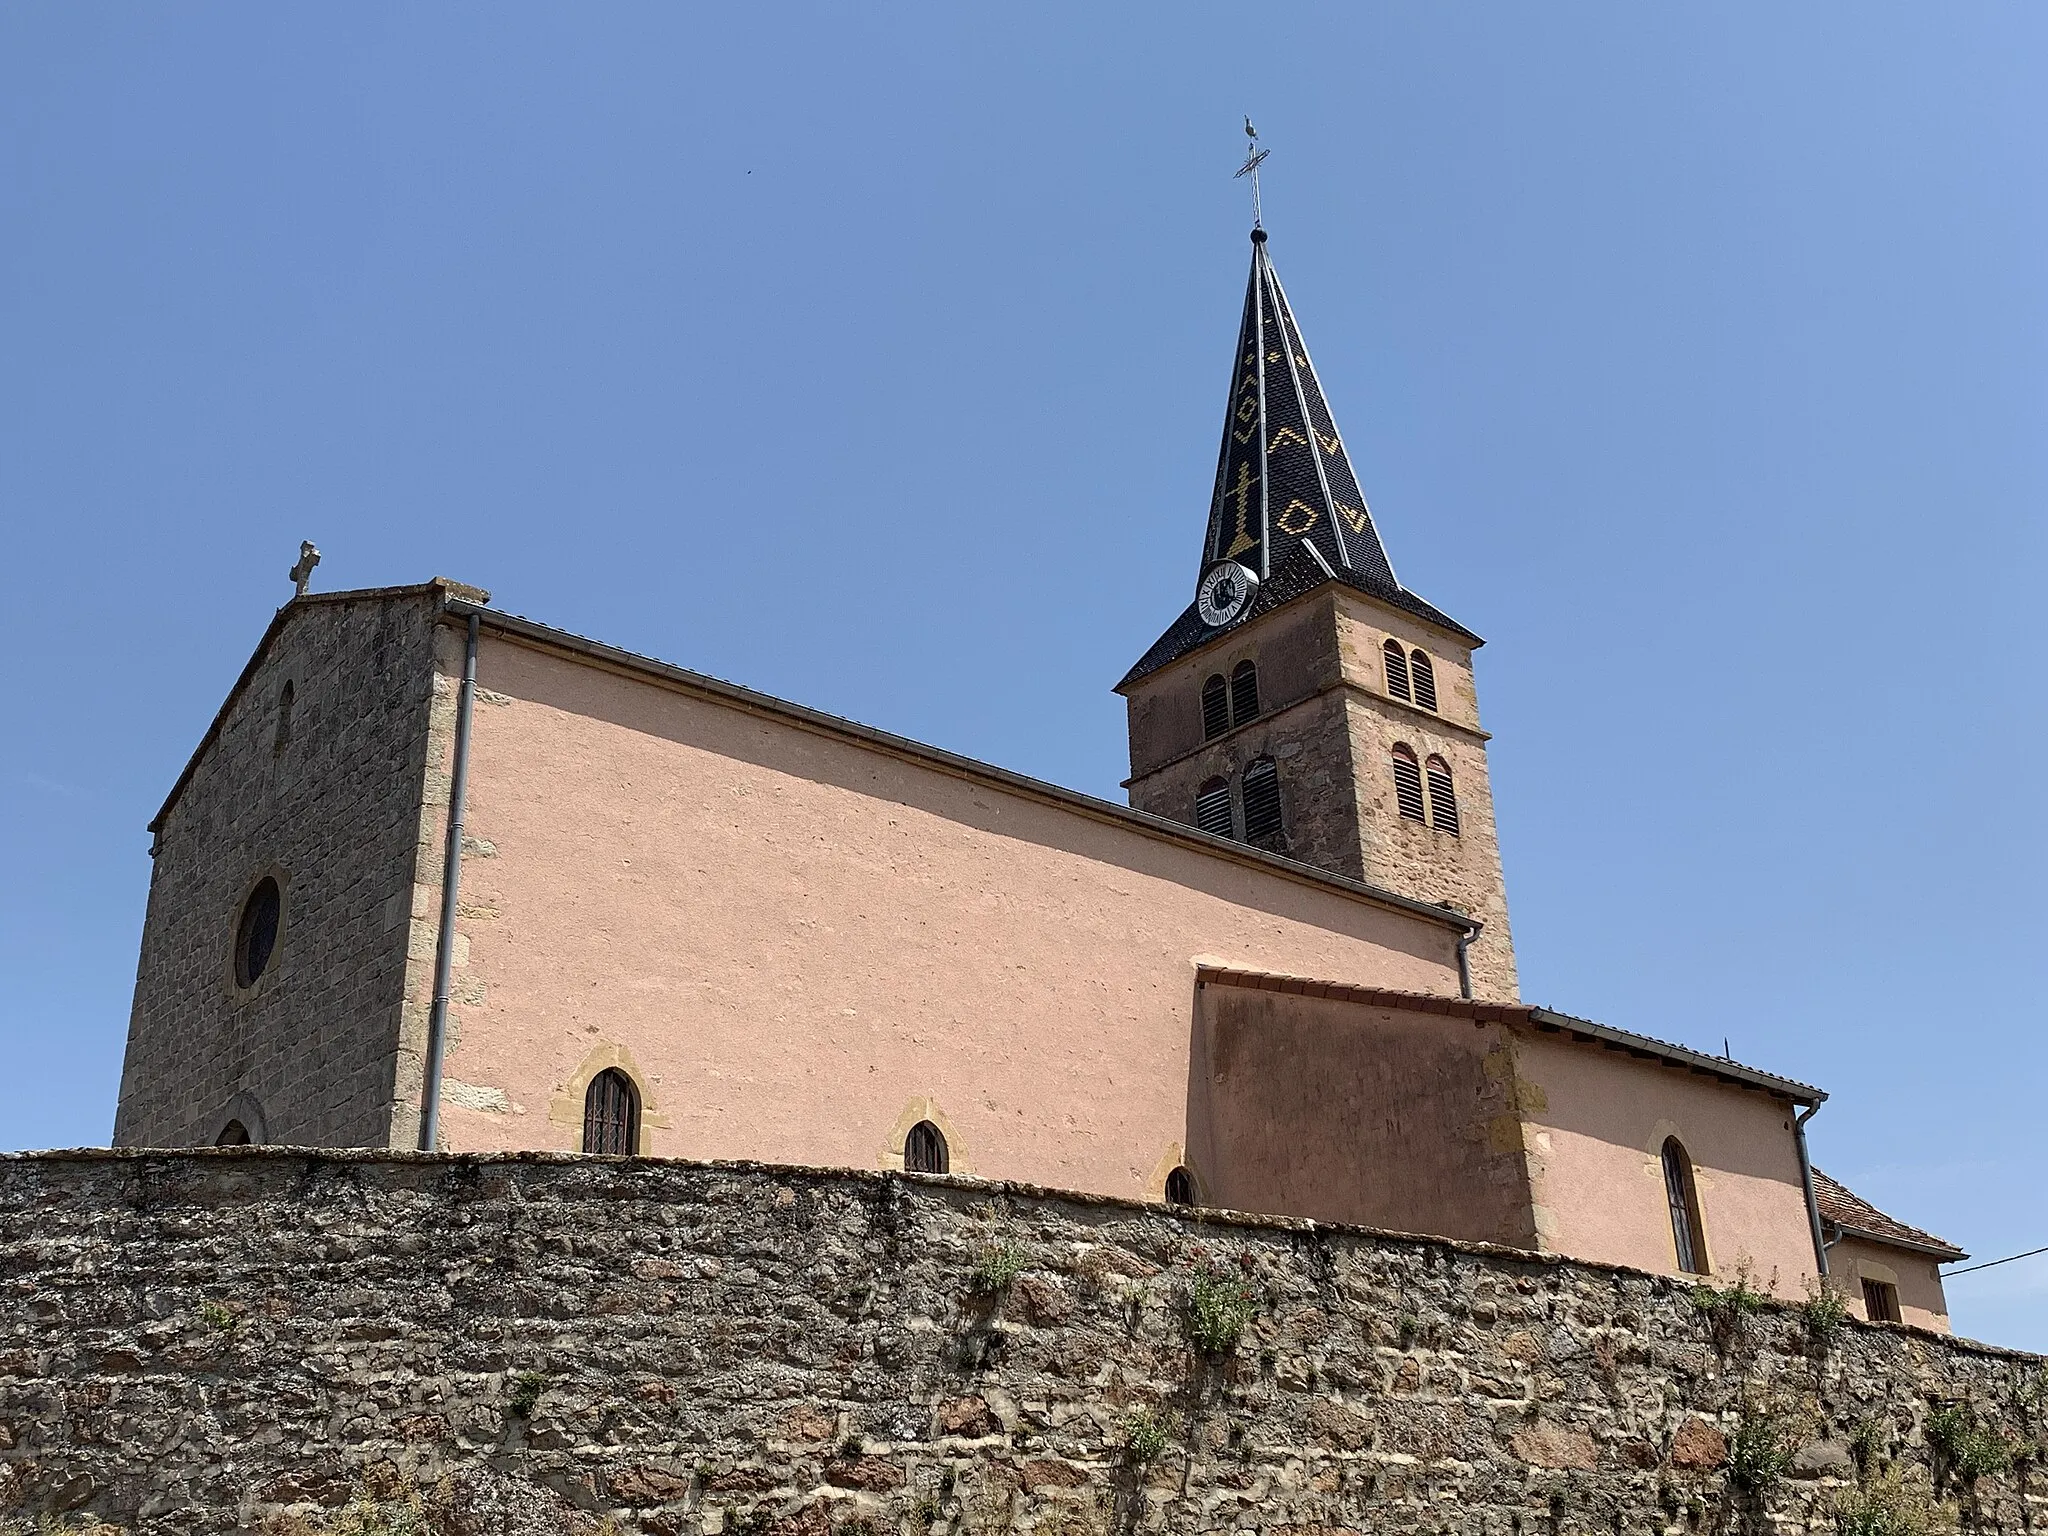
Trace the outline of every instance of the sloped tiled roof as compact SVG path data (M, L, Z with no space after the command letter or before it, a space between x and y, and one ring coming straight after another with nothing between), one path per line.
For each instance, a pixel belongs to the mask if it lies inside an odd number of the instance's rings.
M1823 1223L1840 1229L1846 1234L1875 1242L1896 1245L1938 1256L1948 1263L1968 1257L1967 1253L1937 1236L1899 1221L1876 1208L1816 1167L1813 1171L1816 1201Z
M1478 643L1481 638L1402 587L1390 563L1289 304L1267 254L1265 231L1257 229L1211 504L1199 575L1221 560L1237 563L1259 582L1253 601L1224 628L1232 628L1330 581L1352 586ZM1121 689L1225 632L1202 623L1192 603L1117 686Z

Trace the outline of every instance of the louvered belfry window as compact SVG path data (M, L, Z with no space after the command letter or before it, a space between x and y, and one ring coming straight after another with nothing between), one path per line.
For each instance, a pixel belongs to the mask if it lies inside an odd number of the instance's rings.
M1397 641L1389 639L1384 643L1383 651L1387 690L1391 696L1402 701L1412 701L1407 659L1403 648Z
M908 1172L943 1174L949 1172L949 1155L945 1138L937 1126L928 1120L923 1120L914 1125L907 1135L904 1147L904 1169Z
M1213 778L1202 785L1196 800L1196 824L1201 831L1226 838L1233 835L1231 794L1227 779Z
M1663 1144L1662 1161L1678 1266L1682 1272L1705 1274L1708 1270L1697 1192L1690 1158L1677 1138L1671 1136Z
M1212 739L1225 733L1230 727L1229 689L1224 677L1220 673L1209 676L1202 687L1202 708L1204 739Z
M1419 648L1411 653L1410 664L1415 704L1434 712L1438 706L1432 664L1428 655Z
M1404 743L1396 743L1392 750L1392 767L1398 809L1401 816L1420 822L1426 820L1423 787L1419 764L1414 751Z
M1460 834L1460 824L1451 772L1443 757L1431 755L1425 765L1432 826L1453 835Z
M586 1092L582 1150L587 1153L615 1155L637 1154L640 1110L639 1094L630 1077L618 1068L608 1068L593 1078Z
M1232 722L1234 726L1241 726L1256 718L1260 711L1257 673L1255 663L1249 659L1239 663L1232 673L1230 689Z
M1256 841L1280 833L1283 823L1281 797L1276 765L1272 759L1263 757L1252 761L1243 774L1243 793L1246 841Z

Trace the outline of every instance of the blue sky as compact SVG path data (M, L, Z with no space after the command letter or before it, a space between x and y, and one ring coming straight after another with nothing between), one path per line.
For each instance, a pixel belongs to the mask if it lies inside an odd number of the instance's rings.
M1991 1257L2048 1242L2037 1133L2044 1082L2041 579L2048 573L2048 197L2048 11L2015 5L1119 7L76 6L0 9L0 1147L107 1139L149 870L145 826L278 602L300 538L320 543L324 589L451 576L490 587L504 608L1113 798L1127 766L1116 678L1190 598L1246 260L1241 115L1261 125L1271 246L1403 581L1489 637L1480 676L1522 975L1530 999L1821 1083L1834 1095L1812 1127L1818 1162L1883 1206ZM2048 1347L2048 1259L1956 1280L1957 1325L2000 1342Z

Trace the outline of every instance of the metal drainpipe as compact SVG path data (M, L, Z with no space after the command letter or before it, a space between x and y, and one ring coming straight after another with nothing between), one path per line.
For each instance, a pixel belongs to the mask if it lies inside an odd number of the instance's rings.
M1469 947L1480 935L1483 930L1483 923L1473 921L1458 941L1456 951L1461 999L1469 1000L1473 998L1472 982L1469 958Z
M463 676L459 691L451 779L448 826L434 982L421 1103L419 1150L431 1152L437 1149L438 1119L458 901L468 757L479 632L479 615L469 614Z
M1805 1133L1806 1122L1819 1111L1820 1105L1817 1101L1795 1118L1794 1131L1803 1189L1819 1276L1824 1281L1829 1274L1829 1265Z

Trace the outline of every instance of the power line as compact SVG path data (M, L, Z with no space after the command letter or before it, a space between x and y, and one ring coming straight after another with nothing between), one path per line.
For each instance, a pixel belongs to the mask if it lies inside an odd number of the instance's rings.
M1942 1277L1944 1279L1979 1270L1986 1269L2048 1252L2048 1245L1997 1260L1947 1271Z

